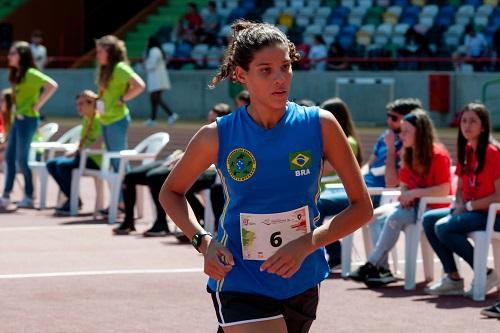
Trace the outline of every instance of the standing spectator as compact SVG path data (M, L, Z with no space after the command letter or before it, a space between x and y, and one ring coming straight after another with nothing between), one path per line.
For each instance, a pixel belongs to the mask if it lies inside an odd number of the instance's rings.
M320 35L315 35L313 45L312 45L308 55L311 65L311 69L315 71L325 71L326 67L327 49L323 37Z
M362 266L351 276L354 280L364 282L370 287L382 285L395 281L394 275L384 267L390 250L394 247L402 230L407 226L416 222L419 198L430 196L439 197L449 195L451 190L450 159L447 151L437 140L434 127L428 115L422 110L415 110L403 118L400 135L403 145L401 157L402 165L399 174L401 185L401 192L397 208L387 216L381 235L372 253L368 257L367 263ZM437 204L437 208L442 207Z
M33 56L34 62L38 70L43 71L48 62L46 46L42 45L43 38L41 30L34 30L31 36L31 43L30 45Z
M83 90L77 97L76 104L78 113L82 118L82 127L79 144L77 151L66 156L62 156L49 160L46 165L48 172L52 176L67 199L62 205L56 208L56 215L69 215L70 211L70 200L71 190L72 170L78 168L80 163L80 154L82 149L94 147L97 148L100 146L101 126L99 119L100 115L96 111L96 101L98 96L93 91L87 90ZM89 155L86 161L86 168L93 169L99 169L101 160L101 155Z
M128 64L127 54L124 42L113 35L108 35L96 40L97 73L97 82L99 90L99 98L97 106L98 112L101 112L100 119L102 126L102 134L107 151L118 151L127 149L128 145L127 133L130 120L129 110L126 103L142 93L145 87L143 80L136 74ZM111 163L115 171L118 171L119 161L114 158Z
M25 183L24 198L16 205L20 208L33 208L33 185L32 174L28 164L28 157L32 140L39 124L40 110L56 90L58 86L55 81L35 68L29 43L22 41L17 41L10 49L8 54L9 80L12 86L13 98L15 107L13 124L9 132L7 148L5 157L7 166L4 191L0 203L0 207L6 208L10 203L10 194L13 188L17 165L23 174Z
M161 48L161 45L156 37L150 37L148 41L144 64L147 72L147 89L150 94L151 110L151 117L145 123L145 127L152 127L156 125L157 109L159 105L168 115L168 124L173 124L178 119L178 115L172 112L170 108L161 97L162 92L171 88L171 84L166 67L165 56Z
M425 233L429 242L441 261L445 274L442 279L425 290L426 293L434 295L464 295L464 281L459 274L453 255L456 254L465 260L469 266L473 269L474 249L467 239L468 233L485 229L487 220L488 208L491 203L500 201L500 146L491 136L490 119L486 107L479 103L470 103L464 109L461 119L457 142L458 158L456 172L458 179L455 208L453 212L449 209L434 210L426 212L423 217L423 225ZM486 292L495 287L499 282L499 278L495 270L487 268ZM497 216L493 230L500 231L500 216ZM472 297L472 288L464 296Z
M177 27L177 35L178 39L182 40L191 44L196 44L197 42L198 36L202 27L203 21L201 17L198 12L198 8L197 4L193 2L189 2L187 5L187 11L184 15L180 20Z

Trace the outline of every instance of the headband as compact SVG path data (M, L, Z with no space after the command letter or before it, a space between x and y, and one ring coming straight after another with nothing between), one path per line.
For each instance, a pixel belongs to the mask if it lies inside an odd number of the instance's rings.
M417 121L417 117L414 113L410 113L404 117L403 120L408 122L414 126L415 128L416 126Z

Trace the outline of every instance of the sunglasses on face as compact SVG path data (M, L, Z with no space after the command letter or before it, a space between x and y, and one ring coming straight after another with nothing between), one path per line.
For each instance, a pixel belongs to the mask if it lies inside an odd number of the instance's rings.
M388 118L392 119L390 120L394 122L398 121L399 118L400 117L396 115L391 113L387 113L387 118Z

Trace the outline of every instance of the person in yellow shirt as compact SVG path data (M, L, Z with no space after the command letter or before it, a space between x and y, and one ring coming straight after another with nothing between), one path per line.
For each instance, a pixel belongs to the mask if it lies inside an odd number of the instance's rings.
M96 106L100 115L100 119L102 127L102 135L107 151L118 151L127 149L127 132L130 120L129 110L126 103L133 99L143 92L145 88L145 84L138 74L135 73L128 63L127 52L123 41L112 35L106 35L96 41L97 77L97 82L99 90L98 101ZM119 164L118 160L114 159L111 163L115 171L117 171Z
M93 147L99 149L101 142L101 131L100 116L95 110L97 95L92 91L88 90L84 90L77 96L76 103L77 109L79 114L82 118L82 128L80 136L80 140L77 151L66 156L62 156L54 158L48 161L46 166L48 171L57 183L67 199L61 206L56 208L56 215L69 215L70 209L71 182L72 170L78 168L80 163L80 153L82 149ZM89 155L86 161L86 167L92 169L99 169L102 157L101 155Z
M53 79L36 69L31 51L30 44L24 41L18 41L13 44L8 53L9 79L12 87L14 112L13 113L14 120L9 133L8 142L5 156L7 167L4 190L0 202L0 208L6 208L10 203L10 194L13 188L17 164L25 179L24 198L17 204L18 208L33 208L33 187L32 174L28 164L28 157L31 143L40 121L40 110L57 89L58 85Z

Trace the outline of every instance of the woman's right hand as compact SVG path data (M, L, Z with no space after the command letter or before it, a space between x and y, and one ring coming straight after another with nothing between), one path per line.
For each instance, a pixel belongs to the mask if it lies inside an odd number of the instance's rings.
M231 253L225 246L218 242L215 238L210 238L206 253L204 255L204 272L209 276L215 280L222 280L231 269L234 264L234 260Z

